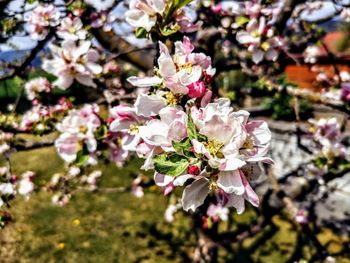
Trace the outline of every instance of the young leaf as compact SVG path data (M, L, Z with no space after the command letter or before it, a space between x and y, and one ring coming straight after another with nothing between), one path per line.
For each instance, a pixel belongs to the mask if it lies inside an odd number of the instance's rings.
M194 157L194 156L191 150L192 146L191 142L189 138L186 138L179 142L178 141L174 141L173 140L172 145L176 152L187 157Z
M198 137L195 125L193 122L193 120L190 114L188 114L188 122L187 133L188 137L191 141L193 139L198 139Z
M160 173L166 175L173 176L177 176L182 174L188 168L189 164L186 157L175 154L170 155L162 154L163 155L154 156L153 159L155 170Z
M185 6L193 1L194 0L174 0L174 7L175 5L176 9L179 9Z

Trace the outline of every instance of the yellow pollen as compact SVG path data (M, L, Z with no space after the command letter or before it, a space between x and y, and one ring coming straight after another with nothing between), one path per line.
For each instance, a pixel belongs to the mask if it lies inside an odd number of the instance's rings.
M250 136L248 136L245 141L242 147L243 148L248 150L252 150L254 148L255 144L254 138Z
M139 127L137 125L131 124L129 128L128 133L132 135L135 135L139 133Z
M258 31L257 30L252 32L251 33L250 35L254 37L259 37L260 35Z
M88 129L86 128L88 127L86 127L82 125L82 126L79 127L79 131L83 133L86 133Z
M177 70L177 71L184 70L188 73L191 73L192 71L192 64L189 62L186 63L182 65L176 64Z
M76 31L74 27L70 27L68 30L69 33L75 33Z
M270 44L266 42L265 42L261 44L261 48L265 51L266 51L270 48Z
M217 183L213 181L212 180L209 184L209 187L210 191L215 191L218 187Z
M225 145L215 140L210 140L206 143L203 143L206 147L210 154L218 157L221 158L223 157L222 152L221 154L220 149Z
M167 105L174 105L172 106L179 104L179 103L181 100L183 95L181 94L175 94L171 92L167 92L165 96Z

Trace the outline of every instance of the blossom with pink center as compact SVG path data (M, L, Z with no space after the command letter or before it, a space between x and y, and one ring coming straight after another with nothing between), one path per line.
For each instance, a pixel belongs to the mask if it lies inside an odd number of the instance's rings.
M29 32L32 38L37 40L41 40L45 38L48 33L49 28L52 27L56 26L59 24L60 14L59 10L52 4L47 4L49 5L40 5L35 8L32 12L25 17L26 21L28 21L29 27Z
M36 78L29 81L25 84L24 89L29 100L33 100L37 97L39 93L44 93L42 92L49 93L52 89L53 88L51 84L47 79L43 77L38 77L40 78Z
M83 24L80 18L76 17L69 16L64 18L61 22L60 27L58 27L57 34L60 38L68 40L68 39L76 41L77 40L82 39L86 39L87 33L88 32L84 29Z
M93 81L94 77L102 72L102 67L98 63L100 55L95 49L91 48L91 41L83 41L78 45L72 40L66 40L62 43L62 47L51 45L50 47L53 57L52 59L45 59L43 62L42 68L46 71L56 76L57 80L53 84L63 89L67 89L72 85L74 80L76 80L80 83L87 86L96 87L96 85Z
M132 85L140 87L153 86L161 86L165 87L175 94L188 94L189 90L188 86L199 81L204 74L211 76L215 75L215 70L211 66L211 58L202 53L193 53L194 47L188 37L184 37L182 42L177 40L175 43L175 52L174 56L171 56L167 47L163 43L159 42L160 48L160 55L158 59L158 63L159 69L157 69L157 76L149 77L130 77L128 80Z

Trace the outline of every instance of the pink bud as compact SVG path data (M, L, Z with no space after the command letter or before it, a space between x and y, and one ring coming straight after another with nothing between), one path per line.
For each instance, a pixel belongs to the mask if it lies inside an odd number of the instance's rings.
M187 86L189 90L189 92L188 94L190 98L196 98L204 96L206 89L205 85L203 81L196 81L198 82L191 83L191 84Z
M164 192L164 196L165 196L171 193L175 188L175 186L171 183L170 183L165 187Z
M217 5L211 7L211 11L216 14L220 13L222 10L222 5L221 4L217 4Z
M192 175L199 175L200 171L199 167L196 165L192 165L188 167L188 173Z

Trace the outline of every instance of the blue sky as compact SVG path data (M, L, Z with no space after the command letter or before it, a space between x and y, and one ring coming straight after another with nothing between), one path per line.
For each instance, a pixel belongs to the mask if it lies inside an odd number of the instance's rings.
M7 44L0 44L0 52L10 51L16 49L22 50L31 49L35 46L37 42L27 37L16 36L10 39ZM328 16L333 13L336 9L331 1L324 1L324 7L320 10L311 14L305 14L307 13L302 14L302 18L304 15L304 19L308 21L312 21ZM17 11L15 10L20 10L20 6L24 4L24 0L15 0L10 5L10 10ZM98 8L110 3L114 0L87 0L94 3L94 5ZM119 18L123 14L125 10L118 9L114 11ZM122 27L115 26L114 28L117 33L120 33L125 26L124 24ZM127 37L126 39L131 42L135 44L135 37ZM343 0L339 1L346 4L350 4L350 0ZM55 3L62 4L64 0L56 0ZM31 8L34 6L26 4L24 8ZM137 43L142 45L146 43Z

